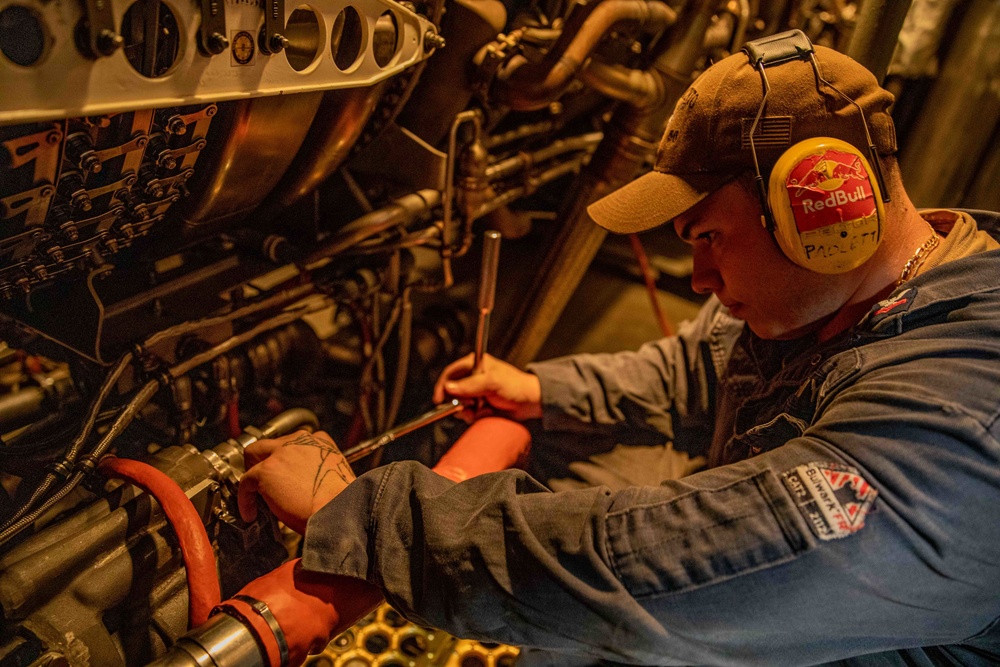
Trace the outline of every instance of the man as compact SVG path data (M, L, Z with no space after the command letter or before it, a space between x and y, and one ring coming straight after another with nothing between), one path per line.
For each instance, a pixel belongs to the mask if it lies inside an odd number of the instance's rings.
M976 224L997 223L990 215L915 210L899 180L888 95L868 72L842 54L816 46L814 59L794 36L715 63L684 94L665 130L654 170L590 208L595 221L618 233L640 231L669 221L694 252L693 288L712 296L696 319L671 337L628 353L577 356L535 364L526 373L489 356L483 373L472 375L468 357L447 368L435 389L435 396L484 397L495 410L516 419L541 421L532 457L547 464L568 454L564 442L548 449L547 434L567 433L578 451L549 481L556 493L519 470L454 483L413 462L394 463L357 478L329 473L340 460L331 442L265 441L247 450L251 468L240 494L249 515L256 489L286 523L305 531L303 567L310 572L368 580L408 617L465 636L533 647L577 661L657 665L764 665L838 663L864 665L997 664L1000 659L1000 420L1000 246ZM709 468L680 479L670 479L678 456L706 457ZM798 141L818 136L847 141L857 154L835 141L799 150Z

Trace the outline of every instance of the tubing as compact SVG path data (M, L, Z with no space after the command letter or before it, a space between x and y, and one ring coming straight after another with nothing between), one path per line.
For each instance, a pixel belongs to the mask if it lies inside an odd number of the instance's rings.
M559 96L578 73L606 34L620 21L637 21L648 33L656 33L673 24L677 16L672 8L657 0L606 0L596 5L575 34L568 27L543 61L537 64L529 64L524 59L516 60L513 68L509 72L502 74L494 84L496 98L516 110L526 111L542 108Z
M659 303L658 293L652 268L649 263L648 257L638 235L634 233L629 235L632 248L641 272L644 284L651 303L652 308L661 332L664 337L673 336L673 331L662 310Z
M525 458L530 448L531 438L529 431L523 424L502 417L488 416L477 420L464 432L433 468L434 472L455 482L461 482L475 476L514 467Z
M106 477L121 479L141 488L156 499L177 536L186 570L189 590L189 629L199 626L207 621L211 610L221 602L221 592L213 548L201 519L190 500L176 482L164 473L150 465L139 461L108 456L101 461L98 468Z

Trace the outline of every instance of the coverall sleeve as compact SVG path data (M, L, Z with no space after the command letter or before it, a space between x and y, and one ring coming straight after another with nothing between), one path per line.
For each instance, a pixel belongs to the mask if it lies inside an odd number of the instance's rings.
M606 354L580 354L532 364L527 369L539 377L542 393L543 415L542 423L544 430L617 435L636 430L650 432L673 440L680 430L693 426L710 427L717 382L735 342L743 328L743 323L732 317L716 298L712 297L705 304L696 318L681 325L677 335L645 344L639 350Z
M822 416L800 436L758 456L655 487L637 487L614 493L602 487L553 494L520 471L505 471L453 484L414 462L398 462L363 475L309 521L303 560L310 569L364 578L383 588L388 601L410 618L461 636L587 655L624 663L656 665L778 665L809 664L897 648L961 642L982 633L1000 614L995 582L1000 581L1000 460L994 399L977 396L978 407L949 400L935 385L943 376L940 359L878 374L827 397Z

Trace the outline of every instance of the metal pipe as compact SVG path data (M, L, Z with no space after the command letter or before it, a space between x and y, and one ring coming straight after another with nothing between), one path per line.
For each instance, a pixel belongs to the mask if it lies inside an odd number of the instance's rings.
M870 70L876 77L879 82L883 81L891 61L896 42L912 0L866 0L862 4L858 21L851 38L846 54Z
M257 640L247 625L226 613L218 613L210 618L207 622L178 639L166 654L148 664L147 667L261 667L270 663L259 648Z
M981 162L988 163L992 138L1000 127L1000 64L1000 4L994 0L974 0L969 6L955 37L936 83L922 106L921 112L909 135L900 159L900 166L909 194L917 206L965 206L964 197L978 176ZM996 191L997 184L993 180L988 189Z
M307 256L304 265L310 270L321 267L332 256L349 248L374 235L399 225L405 225L431 210L441 202L441 192L433 189L424 189L399 198L384 207L363 215L343 227L335 237Z
M673 105L690 83L692 73L703 51L704 38L717 6L717 0L695 0L686 6L674 31L677 36L654 61L652 71L662 79L666 93L663 104L656 108L621 107L610 122L605 136L586 169L577 180L564 208L559 215L560 229L533 284L532 290L508 331L514 332L513 340L505 341L506 359L516 365L522 365L534 359L602 244L607 232L592 221L585 211L589 204L631 180L642 167L650 161Z
M673 24L676 18L674 10L658 0L606 0L597 5L586 18L576 34L564 30L564 38L560 39L541 63L529 64L522 58L512 60L511 66L498 77L493 92L498 101L520 111L541 109L560 96L607 33L618 23L624 21L638 21L642 29L654 34ZM565 35L572 35L568 44Z
M515 174L530 166L546 161L565 153L580 151L592 152L600 142L604 134L600 132L593 132L583 135L562 139L558 139L541 149L530 153L521 153L490 165L485 172L486 179L492 182Z

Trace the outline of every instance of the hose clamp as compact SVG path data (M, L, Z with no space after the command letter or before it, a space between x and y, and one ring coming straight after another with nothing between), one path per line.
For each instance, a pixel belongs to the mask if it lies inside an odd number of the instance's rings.
M243 602L250 606L267 624L273 633L278 646L281 666L288 665L289 653L287 642L284 633L270 609L266 603L253 597L241 594L232 595L232 598Z

